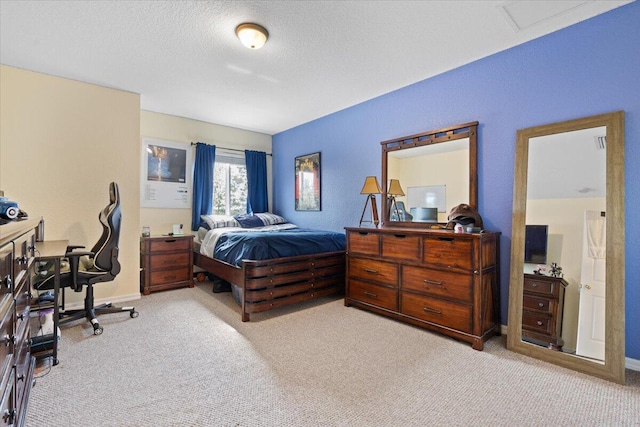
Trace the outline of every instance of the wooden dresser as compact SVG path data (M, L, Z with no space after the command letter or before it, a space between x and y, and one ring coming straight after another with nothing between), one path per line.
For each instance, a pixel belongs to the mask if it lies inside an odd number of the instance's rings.
M193 235L185 235L183 236L172 236L142 237L140 243L141 281L141 292L148 296L151 292L184 287L194 287L193 276Z
M30 308L31 300L31 283L34 264L34 250L37 230L40 226L40 219L13 222L0 226L0 332L3 343L0 347L0 366L1 380L0 387L2 424L7 425L20 426L24 424L30 392L32 386L35 361L31 354Z
M532 274L525 274L523 286L523 302L522 335L523 340L547 346L551 349L560 351L564 343L561 337L562 327L564 294L567 283L563 278Z
M454 233L448 230L401 228L346 228L347 240L347 269L345 306L354 306L420 326L471 343L474 349L482 351L484 343L492 336L500 333L499 314L499 233Z

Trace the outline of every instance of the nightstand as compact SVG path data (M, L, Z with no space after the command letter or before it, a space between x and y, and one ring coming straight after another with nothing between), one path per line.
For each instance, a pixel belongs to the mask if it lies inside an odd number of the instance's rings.
M140 241L141 291L144 295L148 295L152 292L185 287L194 287L193 276L193 235L186 235L182 236L164 236L142 237Z

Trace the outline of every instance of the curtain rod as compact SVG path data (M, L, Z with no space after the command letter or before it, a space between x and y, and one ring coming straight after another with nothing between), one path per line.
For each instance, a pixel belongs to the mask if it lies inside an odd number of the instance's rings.
M216 146L218 148L230 151L244 152L245 150L229 148L213 145ZM197 143L191 142L191 146L197 145ZM271 156L273 155L270 153L266 153L266 155ZM213 144L200 143L203 144L207 145L211 145Z

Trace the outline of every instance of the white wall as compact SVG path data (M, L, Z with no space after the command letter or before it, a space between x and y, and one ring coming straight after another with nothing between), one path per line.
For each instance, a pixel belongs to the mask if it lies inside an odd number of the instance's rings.
M47 240L67 239L74 244L81 244L91 248L103 231L97 215L109 203L108 186L111 181L117 181L121 191L122 223L119 260L123 268L115 281L96 286L96 299L110 298L114 301L139 297L139 231L140 96L136 94L0 65L0 188L32 217L45 217L45 236ZM83 294L68 293L70 303L80 300Z
M190 142L201 142L217 146L217 153L223 151L221 147L244 150L249 149L271 153L271 136L269 135L215 124L142 110L140 116L141 139L138 150L141 154L142 138L145 137L184 144L186 148L191 149L195 161L195 147L190 147ZM141 208L140 213L140 224L150 226L152 235L168 234L172 229L172 224L183 224L186 231L190 231L191 223L191 209ZM272 184L271 157L267 155L269 205L272 206Z

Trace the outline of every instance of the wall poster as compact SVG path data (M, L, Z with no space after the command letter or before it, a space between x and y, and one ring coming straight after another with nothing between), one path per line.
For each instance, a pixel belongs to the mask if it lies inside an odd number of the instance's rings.
M191 209L191 169L192 165L191 156L191 147L187 144L146 138L142 138L141 171L141 207L150 208L176 208Z
M300 211L321 211L320 179L320 152L295 157L295 210Z

